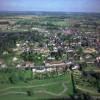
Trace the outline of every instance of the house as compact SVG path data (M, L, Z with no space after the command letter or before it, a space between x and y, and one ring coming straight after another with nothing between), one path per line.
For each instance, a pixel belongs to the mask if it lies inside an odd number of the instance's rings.
M87 54L91 54L97 52L95 49L96 48L86 48L82 51Z
M33 73L44 73L46 71L45 68L40 69L34 68L32 70Z
M77 64L73 66L72 69L72 70L76 70L80 68L81 67Z
M13 57L12 61L15 62L19 59L17 57Z
M76 52L72 49L67 49L66 52L69 53L73 53Z
M4 62L4 60L2 59L0 59L0 64L1 66Z
M3 55L7 55L8 53L9 52L5 51L4 50Z
M58 52L58 48L56 47L54 47L53 50L53 52Z
M69 61L65 62L67 66L72 65L74 63L72 61Z
M42 66L43 67L36 67L32 68L33 75L34 74L38 73L42 73L49 72L56 71L56 68L54 68Z
M100 69L100 56L98 57L96 57L96 64Z
M55 60L55 57L48 56L47 59L48 61L52 61Z
M51 51L47 48L34 48L33 51L38 53L42 53L47 54Z
M64 62L60 61L52 61L50 62L46 62L45 65L47 67L57 67L66 66L66 64Z
M34 63L32 62L27 61L25 62L20 63L22 64L17 64L16 68L24 68L22 69L29 68L33 68L34 67Z
M4 60L2 59L0 59L0 68L6 68L7 66L4 62Z

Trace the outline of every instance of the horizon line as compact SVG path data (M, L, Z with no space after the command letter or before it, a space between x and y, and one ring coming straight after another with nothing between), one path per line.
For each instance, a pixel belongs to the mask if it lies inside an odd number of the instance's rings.
M20 11L14 10L16 11L10 10L1 10L0 12L52 12L50 13L55 12L56 12L60 13L58 12L63 13L100 13L100 12L95 12L89 11L91 12L87 11L89 12L82 11L78 12L80 11L43 11L39 10L41 11L37 11L33 10L35 11L28 10L24 11L25 10L18 10Z

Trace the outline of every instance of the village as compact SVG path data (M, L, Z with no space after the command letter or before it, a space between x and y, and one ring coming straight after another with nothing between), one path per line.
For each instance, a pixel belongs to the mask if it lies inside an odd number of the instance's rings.
M66 16L58 17L44 16L12 16L7 18L3 18L2 22L0 19L0 74L0 85L6 84L6 83L15 85L18 83L23 82L28 83L28 81L40 80L45 80L58 77L66 76L66 72L68 77L69 76L71 75L71 80L73 89L72 90L72 94L77 93L74 91L78 90L86 93L92 94L95 96L99 95L100 96L100 46L100 23L97 23L98 19L98 18L94 21L94 17L90 17L86 20L84 15L82 19L81 19L81 15L77 15L80 17L79 19L77 18L73 15L73 17L66 18ZM28 94L31 95L31 91L27 91ZM92 21L89 21L89 18L93 19ZM5 73L5 77L3 78L2 74L4 75ZM0 94L2 94L2 91L0 91ZM90 91L95 91L91 93ZM88 20L88 24L86 23Z

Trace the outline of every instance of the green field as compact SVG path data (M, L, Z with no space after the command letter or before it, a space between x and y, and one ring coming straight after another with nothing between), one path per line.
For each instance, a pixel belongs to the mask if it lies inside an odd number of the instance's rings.
M69 96L73 94L73 88L71 79L70 72L67 72L66 74L52 78L52 77L50 78L38 80L36 79L31 80L26 83L24 82L19 82L15 84L8 84L10 83L6 84L7 83L3 84L0 84L1 89L0 90L0 100L42 100L52 98L56 98ZM28 92L32 93L31 94L29 97Z

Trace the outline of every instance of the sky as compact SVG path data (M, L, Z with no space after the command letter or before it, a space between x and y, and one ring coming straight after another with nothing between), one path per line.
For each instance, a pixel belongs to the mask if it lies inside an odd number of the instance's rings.
M55 11L70 12L100 12L100 0L0 0L0 11Z

